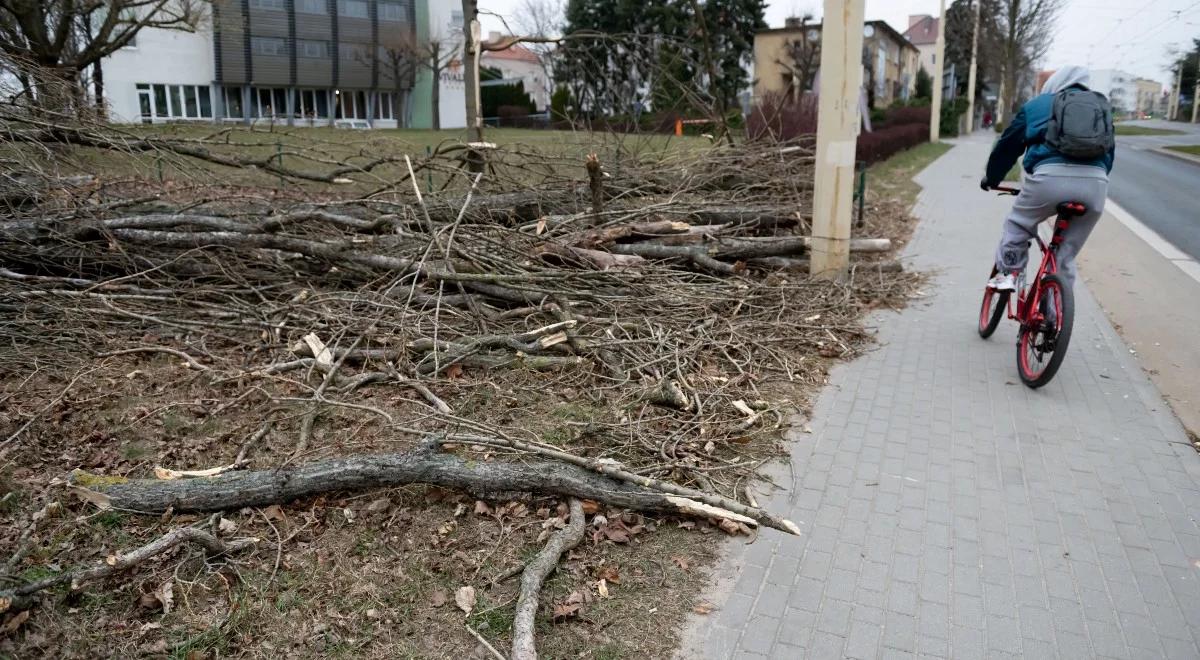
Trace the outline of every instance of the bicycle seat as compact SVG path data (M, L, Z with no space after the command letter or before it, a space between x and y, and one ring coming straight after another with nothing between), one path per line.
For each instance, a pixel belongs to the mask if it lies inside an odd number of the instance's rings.
M1072 217L1084 215L1087 211L1087 206L1078 202L1064 202L1057 205L1057 211L1060 216Z

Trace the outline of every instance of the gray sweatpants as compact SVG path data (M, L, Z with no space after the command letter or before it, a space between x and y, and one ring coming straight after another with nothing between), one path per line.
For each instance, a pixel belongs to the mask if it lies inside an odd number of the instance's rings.
M1084 204L1088 210L1084 215L1071 218L1057 253L1059 272L1064 276L1069 287L1073 288L1076 274L1075 259L1102 213L1107 195L1108 178L1104 168L1094 166L1050 163L1036 168L1033 174L1025 176L1021 186L1021 191L1005 221L1001 240L996 253L996 265L1004 272L1022 271L1027 265L1030 242L1035 236L1039 223L1056 215L1056 208L1059 203L1071 201Z

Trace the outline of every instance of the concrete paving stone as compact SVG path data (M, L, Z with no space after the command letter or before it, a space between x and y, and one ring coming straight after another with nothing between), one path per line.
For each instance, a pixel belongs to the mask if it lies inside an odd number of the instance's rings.
M851 615L854 606L848 602L829 599L823 599L821 609L818 613L817 630L824 632L838 635L843 637L847 635L849 631Z
M877 624L861 621L854 621L844 651L843 657L856 660L867 660L877 658L880 648L881 627Z
M979 340L972 326L980 289L1009 200L979 194L969 177L986 159L991 136L981 134L959 140L954 148L916 178L923 187L914 213L922 219L904 257L917 269L935 269L922 298L899 313L879 312L870 323L878 329L879 346L854 362L835 366L809 420L814 432L793 440L791 467L773 472L783 488L766 500L771 510L806 523L800 540L774 538L769 530L749 548L733 545L720 574L738 576L717 615L702 620L693 634L705 658L1039 658L1200 658L1200 574L1192 562L1200 557L1200 458L1187 446L1188 438L1088 290L1085 276L1076 286L1075 341L1056 379L1036 392L1021 386L1013 372L1013 324L1006 321L992 341Z
M739 643L739 650L764 655L768 654L774 644L775 637L780 627L780 620L774 617L758 616L752 616L748 622Z
M888 612L883 620L883 646L903 650L913 653L917 653L917 618L894 612Z
M835 658L841 658L846 639L842 636L821 632L816 632L813 637L813 641L809 649L807 657L816 660Z

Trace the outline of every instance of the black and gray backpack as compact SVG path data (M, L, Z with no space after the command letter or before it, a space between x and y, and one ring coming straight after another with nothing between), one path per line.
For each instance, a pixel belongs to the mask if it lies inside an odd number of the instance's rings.
M1046 126L1045 143L1069 159L1092 160L1103 157L1114 145L1114 131L1111 106L1105 96L1100 93L1076 87L1072 87L1060 91L1054 96L1051 116Z

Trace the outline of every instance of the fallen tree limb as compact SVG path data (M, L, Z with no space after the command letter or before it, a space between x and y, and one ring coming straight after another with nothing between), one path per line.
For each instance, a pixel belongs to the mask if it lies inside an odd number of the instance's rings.
M124 480L75 471L68 482L80 495L97 506L155 514L167 511L216 511L274 504L332 491L354 491L416 483L421 483L462 490L481 496L498 492L530 492L597 500L614 506L649 512L697 515L761 524L795 534L800 532L794 523L729 500L626 472L616 467L598 464L594 469L562 461L514 463L467 460L437 450L438 445L450 440L429 438L414 451L340 458L268 470L225 473L213 478L165 481L153 480ZM518 449L517 443L489 438L480 441ZM475 437L461 436L464 442L476 442ZM573 457L587 464L588 459Z
M127 553L111 555L99 564L86 568L71 569L53 576L22 585L10 591L0 592L0 614L9 609L26 609L29 604L28 596L46 589L69 582L72 590L76 590L85 582L106 577L137 565L184 542L193 542L203 547L210 556L233 553L244 549L258 542L258 538L246 538L229 541L222 541L212 534L195 527L184 527L175 530L149 543Z
M520 594L514 618L512 660L536 660L537 656L534 635L534 626L543 582L556 567L562 554L574 548L582 540L584 529L584 514L581 500L572 497L569 503L569 520L567 526L555 532L540 552L531 560L522 573Z
M762 269L795 271L805 273L809 272L810 264L809 260L784 257L749 258L746 262L749 267ZM904 272L903 264L895 259L887 261L850 262L850 267L862 271L874 271L890 273Z
M803 236L765 237L731 237L713 236L697 232L677 235L636 244L642 246L692 246L696 249L702 249L711 257L727 260L743 260L755 258L803 254L811 247L811 238ZM890 239L867 239L850 239L850 252L855 253L869 253L886 252L892 248Z

